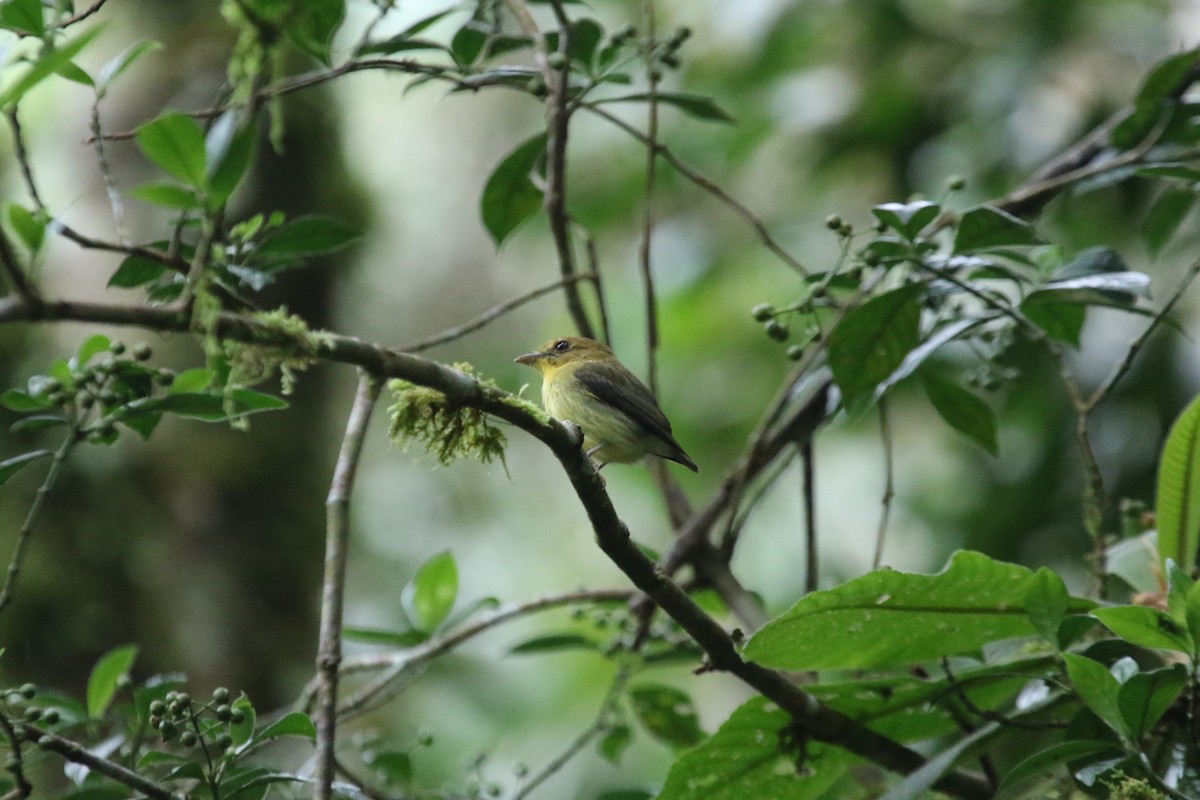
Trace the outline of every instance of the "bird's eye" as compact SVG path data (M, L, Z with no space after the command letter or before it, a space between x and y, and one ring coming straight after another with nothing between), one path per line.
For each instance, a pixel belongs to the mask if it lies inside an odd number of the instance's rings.
M557 352L565 352L570 349L570 343L565 340L558 340L554 345L554 350Z

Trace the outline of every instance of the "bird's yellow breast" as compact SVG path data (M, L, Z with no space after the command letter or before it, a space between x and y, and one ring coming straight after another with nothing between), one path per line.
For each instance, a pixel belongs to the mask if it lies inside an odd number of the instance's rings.
M645 434L629 416L596 398L584 387L574 373L587 362L574 362L546 369L543 374L542 396L543 406L550 415L557 419L577 423L584 435L584 448L588 451L595 447L594 457L603 462L630 463L647 455Z

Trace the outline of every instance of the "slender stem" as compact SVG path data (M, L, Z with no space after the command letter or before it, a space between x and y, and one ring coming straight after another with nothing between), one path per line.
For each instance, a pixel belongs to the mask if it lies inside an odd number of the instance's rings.
M66 437L54 453L50 466L32 502L17 536L17 541L7 571L5 582L0 591L0 612L10 603L17 579L23 564L26 550L34 527L47 498L56 483L66 459L72 449L79 440L80 434L77 424L72 424Z
M117 235L123 245L127 246L131 244L125 224L123 201L120 193L115 186L105 147L106 143L103 134L100 110L100 103L103 95L98 90L91 107L90 129L97 160L110 206Z
M712 180L684 162L671 150L660 142L653 142L647 135L602 107L591 103L584 103L579 106L611 123L654 151L683 176L697 186L715 197L741 217L751 226L764 246L788 266L804 277L809 271L779 244L767 229L765 223L753 212Z
M800 449L801 457L804 504L806 548L806 574L805 589L807 593L815 592L819 587L819 566L818 562L819 552L816 519L815 471L813 445L811 440L802 444Z
M0 726L9 745L10 754L6 761L6 769L12 776L14 784L13 789L4 795L0 800L22 800L32 795L33 787L29 782L24 772L24 762L19 739L15 730L7 716L0 714Z
M332 786L335 774L335 758L338 674L341 658L341 635L345 588L345 576L350 526L350 500L367 427L382 384L367 372L360 372L357 391L347 424L326 504L327 510L327 532L319 642L316 666L319 682L316 727L316 787L314 796L320 800L330 800L333 796Z
M404 352L420 352L433 347L462 337L481 328L507 313L531 301L561 288L570 283L586 280L596 283L598 278L595 272L585 272L572 274L497 305L470 321L398 347L397 349Z
M115 762L102 757L68 739L27 725L29 737L41 750L56 753L69 761L86 766L95 772L130 787L155 800L183 800L183 796Z
M872 570L878 569L882 562L882 556L890 515L891 504L894 497L894 465L892 433L886 399L881 397L878 402L881 438L884 458L885 482L881 503L881 509L872 564Z
M604 342L611 345L612 337L599 266L599 260L595 240L586 229L579 228L585 245L585 255L588 266L588 272L593 276L592 281L595 291L598 314L600 319L600 327Z
M657 44L654 0L642 0L644 34L641 47L649 88L648 92L645 167L645 180L641 234L638 251L640 272L644 291L647 360L647 384L653 395L658 396L657 356L659 345L658 309L651 255L655 219L654 206L658 155L657 151L659 120L658 87L661 77L653 59Z
M526 784L513 796L513 800L523 800L539 786L561 769L597 736L606 731L610 724L609 719L632 675L632 670L627 666L623 666L617 672L602 702L593 722L570 742L563 751L554 758L541 770L530 778Z

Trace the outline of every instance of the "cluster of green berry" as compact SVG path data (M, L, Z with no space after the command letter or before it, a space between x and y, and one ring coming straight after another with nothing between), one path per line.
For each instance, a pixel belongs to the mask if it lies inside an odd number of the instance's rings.
M779 316L793 312L794 308L780 310L768 303L761 303L751 308L751 315L754 320L763 324L764 330L769 338L777 342L785 342L791 337L791 332L787 326L778 320ZM802 358L806 350L806 344L791 344L787 349L786 354L790 360L797 361ZM815 338L819 338L819 331L809 331L808 344Z
M232 746L233 737L229 730L230 725L239 725L245 722L245 712L231 704L230 691L222 686L214 690L210 703L198 704L185 692L170 691L162 700L152 701L149 706L151 727L157 731L164 742L176 740L185 747L194 747L208 740L218 749L224 751Z
M6 703L17 706L24 706L21 712L21 716L26 723L39 723L50 726L56 725L61 719L60 712L54 708L45 707L28 703L36 698L37 692L36 686L31 683L25 683L18 687L4 690L0 693ZM19 737L22 731L14 727L14 731Z

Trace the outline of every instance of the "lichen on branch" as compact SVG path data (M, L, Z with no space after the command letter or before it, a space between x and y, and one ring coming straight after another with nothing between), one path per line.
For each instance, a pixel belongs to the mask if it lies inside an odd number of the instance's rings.
M459 458L466 457L485 463L498 459L507 472L504 454L507 441L503 432L479 409L451 400L441 391L394 378L387 385L395 401L389 408L391 440L404 447L414 440L423 444L426 450L434 454L440 465L447 466ZM469 364L457 363L454 368L473 377L477 374ZM480 381L481 386L494 387L494 381Z

